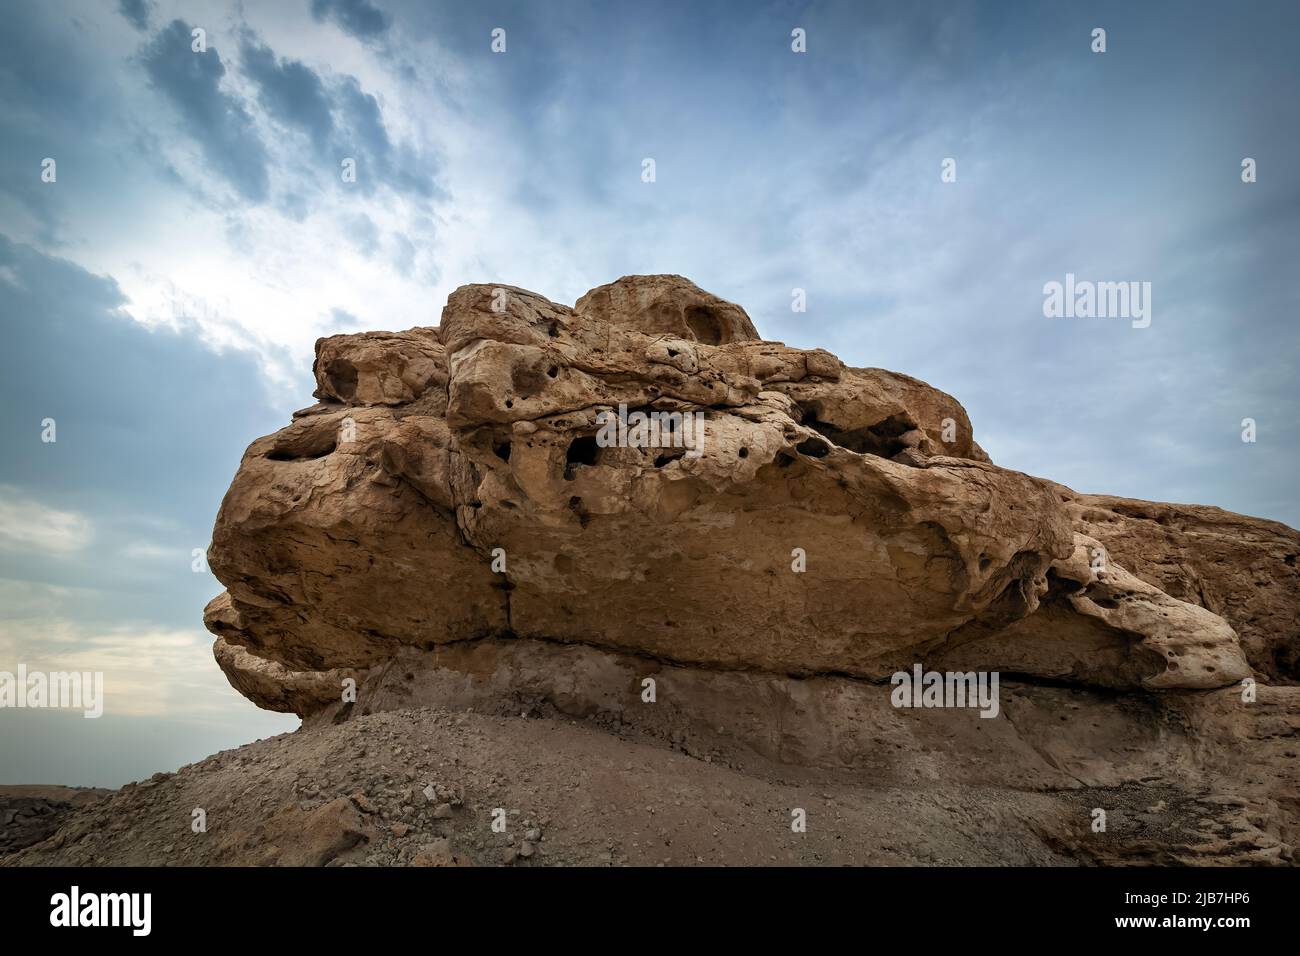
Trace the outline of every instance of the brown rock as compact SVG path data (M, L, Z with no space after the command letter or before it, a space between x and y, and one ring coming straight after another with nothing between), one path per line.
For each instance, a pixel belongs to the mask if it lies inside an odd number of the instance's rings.
M702 290L678 275L638 275L623 277L615 282L591 290L578 300L574 308L575 314L600 327L610 327L648 333L664 333L674 337L711 345L760 340L757 331L743 309Z
M367 796L362 792L353 793L350 799L357 809L366 814L373 814L377 812L377 809Z
M349 851L372 840L375 834L349 799L341 797L307 812L296 805L290 805L250 831L238 830L221 840L221 853L238 854L255 865L305 866L324 866Z
M429 706L534 717L563 716L636 731L715 765L760 759L917 785L932 781L1077 793L1078 805L1034 820L1045 844L1096 862L1286 861L1295 840L1294 687L1238 688L1248 678L1287 683L1297 679L1296 531L1207 508L1088 496L990 463L956 399L900 373L847 367L828 353L760 341L744 312L675 277L627 277L566 307L514 287L464 286L450 296L440 328L331 337L317 347L318 399L283 430L250 445L217 519L210 564L228 589L206 612L218 660L234 686L263 706L300 713L317 728L351 719L339 688L351 676L367 714ZM891 707L888 676L918 664L941 670L1002 672L1004 688L996 715ZM618 409L703 416L703 448L600 443L600 415ZM1091 840L1085 823L1093 806L1112 807L1116 822L1106 840ZM1227 793L1250 801L1250 812L1213 812ZM416 854L419 865L448 865L449 849ZM656 706L641 702L645 678L656 680ZM449 816L445 795L434 790L435 816ZM502 849L502 862L515 863L523 847Z
M439 328L323 338L317 349L318 404L248 450L218 516L209 563L229 591L208 606L218 661L235 686L261 705L301 713L338 712L341 680L369 675L411 649L422 668L489 666L492 638L587 644L676 664L803 676L827 672L876 681L917 661L948 661L1114 687L1199 688L1227 685L1250 673L1228 613L1252 630L1251 644L1269 674L1288 673L1295 643L1273 627L1295 622L1295 601L1279 594L1261 626L1260 598L1243 585L1256 561L1248 543L1214 552L1232 562L1231 583L1192 594L1189 572L1148 559L1105 523L1103 506L1046 481L996 467L975 443L968 417L956 400L912 378L883 370L848 368L828 353L761 341L744 311L675 276L639 276L592 290L571 309L514 287L464 286L450 296ZM601 444L598 415L620 407L701 416L701 441L689 449L660 439L656 448ZM1269 541L1283 582L1290 530L1273 525ZM1190 532L1162 543L1169 557L1203 540ZM1108 552L1106 574L1089 570L1089 540ZM1183 562L1202 584L1216 574L1212 562ZM563 675L547 675L547 695L562 694Z
M419 852L412 858L410 865L420 867L460 867L469 865L468 860L455 854L452 849L450 840L443 838L421 847Z
M1114 560L1142 580L1181 601L1201 607L1222 618L1236 630L1246 656L1256 670L1270 678L1290 682L1300 680L1300 532L1274 521L1242 516L1207 506L1167 504L1095 495L1080 495L1058 486L1077 529L1097 539L1108 549Z

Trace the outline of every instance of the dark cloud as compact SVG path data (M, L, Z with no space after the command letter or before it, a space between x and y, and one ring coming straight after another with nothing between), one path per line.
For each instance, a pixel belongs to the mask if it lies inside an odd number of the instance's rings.
M137 30L144 31L149 28L150 15L153 4L145 0L119 0L118 8L123 17L127 19Z
M365 0L312 0L311 9L313 16L320 21L328 19L332 20L345 31L363 40L373 39L386 31L389 25L389 19L384 13Z
M14 4L4 10L4 25L0 33L0 202L10 207L0 206L0 219L11 229L20 229L24 218L44 242L59 242L77 210L67 183L97 175L99 158L89 141L113 115L116 106L107 100L107 86L94 58L86 57L83 49L50 11L33 4ZM40 177L42 160L47 157L56 159L59 185L44 184Z
M226 71L215 48L209 45L204 53L192 52L191 26L180 20L175 20L152 40L143 51L143 61L150 80L176 107L188 132L200 146L208 162L247 199L256 202L265 201L268 191L267 156L264 145L258 137L249 114L238 99L219 88Z
M241 59L245 72L258 86L258 102L274 118L287 125L299 128L308 134L317 148L326 147L334 128L330 102L320 76L300 61L278 59L271 49L259 43L252 36L246 36L241 45Z
M284 156L283 161L300 167L300 176L311 177L311 169L337 180L340 160L350 157L358 162L356 189L368 196L381 187L425 199L443 195L435 183L436 161L416 150L392 142L378 99L364 90L353 75L330 80L300 61L282 58L250 32L246 32L241 43L242 72L257 86L257 102L269 117L291 128L301 130L310 138L315 154L308 157ZM285 212L300 217L305 211L306 198L299 194L286 198Z
M337 88L336 103L343 128L339 137L338 146L344 156L352 156L358 160L358 185L366 192L372 191L376 184L384 184L395 190L428 199L441 194L434 181L435 165L431 158L408 149L397 149L389 137L377 98L363 90L355 77L346 76Z
M235 466L248 442L281 426L286 416L265 390L259 365L251 354L232 350L219 354L203 345L191 323L149 329L121 311L128 301L113 278L91 274L71 261L49 256L0 234L0 323L7 345L0 353L0 430L13 453L0 457L0 485L15 486L46 506L87 514L97 529L89 553L44 564L38 556L0 556L0 576L121 591L123 604L139 603L139 592L157 589L149 601L153 619L188 627L214 590L211 578L191 573L187 563L156 569L164 578L150 579L150 569L115 559L120 547L142 538L187 557L193 547L206 547L218 507ZM48 417L56 421L57 442L41 443L41 420Z

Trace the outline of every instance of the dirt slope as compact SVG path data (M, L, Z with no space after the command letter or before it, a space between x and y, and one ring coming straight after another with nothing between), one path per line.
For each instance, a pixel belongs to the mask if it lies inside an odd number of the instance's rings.
M1124 786L1106 790L1042 792L939 784L923 787L863 786L859 775L777 766L757 758L730 767L689 755L665 742L560 719L492 716L425 709L382 713L266 739L131 786L69 814L59 832L40 845L0 858L3 865L863 865L1069 865L1076 862L1175 859L1179 845L1192 854L1205 808L1196 797L1168 786ZM1088 807L1102 799L1111 809L1107 834L1088 832ZM792 832L792 809L807 810L807 832ZM493 808L505 809L506 832L492 832ZM192 832L195 808L206 813L206 832ZM1277 862L1268 853L1233 862Z

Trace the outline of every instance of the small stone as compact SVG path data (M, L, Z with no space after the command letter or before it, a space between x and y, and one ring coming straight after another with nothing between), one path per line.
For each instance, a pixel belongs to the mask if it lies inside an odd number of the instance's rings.
M433 815L434 819L447 819L452 817L453 813L452 805L443 803L438 805L434 808Z
M411 827L404 823L396 823L391 828L392 835L398 838L403 838L411 831Z
M465 865L463 861L457 858L452 851L450 840L444 838L421 847L419 852L412 859L410 865L420 867L444 867Z
M504 864L509 865L513 864L516 860L519 852L513 847L508 847L503 849L502 854L502 860Z
M526 831L525 836L525 840L531 843L536 843L541 841L541 829L534 828Z
M535 849L532 843L525 841L520 846L518 852L519 856L525 858L530 858L534 855Z
M377 812L375 806L363 792L358 791L351 796L351 799L358 809L367 814L373 814Z

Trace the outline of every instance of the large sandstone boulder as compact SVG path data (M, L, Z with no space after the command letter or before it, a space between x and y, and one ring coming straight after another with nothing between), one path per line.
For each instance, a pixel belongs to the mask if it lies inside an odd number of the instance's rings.
M263 706L309 715L337 700L340 681L389 666L401 653L500 639L581 645L678 666L878 681L919 661L988 669L1109 688L1214 688L1249 678L1292 679L1296 664L1295 531L1216 511L1091 497L993 464L975 442L968 417L955 399L906 375L845 366L830 353L761 341L743 310L675 276L638 276L593 289L571 309L512 286L465 285L450 296L439 327L329 337L317 343L317 404L296 414L293 424L251 444L220 510L208 558L227 591L207 609L220 664L237 688ZM620 410L699 417L689 436L656 435L653 448L601 441L603 416Z
M618 860L651 863L650 845L696 862L776 861L772 823L819 793L822 826L782 837L786 862L1289 864L1300 841L1300 534L1286 526L1211 509L1088 495L992 464L955 398L907 376L760 339L745 311L675 276L632 276L588 292L571 308L516 287L466 285L450 295L439 327L327 337L316 343L316 403L247 449L217 518L208 560L226 589L205 611L217 662L234 687L261 707L302 715L304 728L144 782L61 818L56 831L16 809L4 865L171 862L197 802L220 822L221 839L183 842L188 862L314 865L612 861L617 842L652 827L666 839L631 841ZM495 807L532 807L549 820L544 844L493 845ZM956 695L918 693L930 674Z

